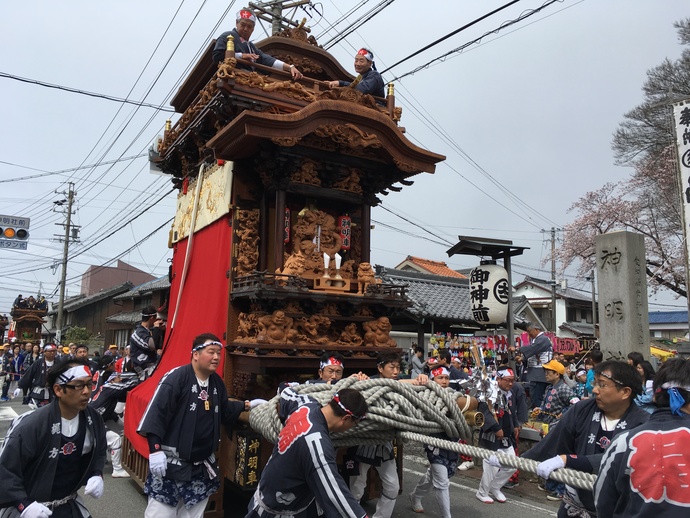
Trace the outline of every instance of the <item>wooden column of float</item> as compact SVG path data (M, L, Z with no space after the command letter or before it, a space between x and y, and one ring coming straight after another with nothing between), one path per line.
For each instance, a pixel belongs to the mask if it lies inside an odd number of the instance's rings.
M371 232L371 207L368 205L362 205L362 233L361 231L362 238L361 253L362 257L360 261L370 263L370 250L371 244L370 240Z
M275 194L274 234L273 238L274 248L274 269L282 269L284 257L284 240L283 235L284 221L284 217L286 202L286 194L284 190L277 190Z
M268 224L269 220L268 216L269 212L268 208L267 193L264 192L261 197L259 211L260 209L260 235L264 236L268 235ZM259 242L260 249L259 254L259 271L265 271L268 267L268 240L264 239Z

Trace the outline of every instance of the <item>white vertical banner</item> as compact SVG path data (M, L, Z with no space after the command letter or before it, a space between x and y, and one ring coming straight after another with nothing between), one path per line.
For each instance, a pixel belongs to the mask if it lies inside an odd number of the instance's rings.
M688 227L690 224L690 99L673 104L675 130L678 158L678 167L681 202L683 209L683 237L685 241L687 254L685 257L690 259L690 233ZM690 265L686 264L686 268L690 268Z

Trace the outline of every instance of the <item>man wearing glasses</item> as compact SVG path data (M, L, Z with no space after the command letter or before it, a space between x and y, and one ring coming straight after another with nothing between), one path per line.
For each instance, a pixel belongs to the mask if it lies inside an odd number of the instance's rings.
M90 370L84 362L68 358L56 364L48 371L47 382L56 396L52 403L15 419L10 428L0 459L0 515L27 518L46 518L54 513L58 516L90 516L76 490L85 485L85 494L99 499L103 493L103 483L102 474L106 453L105 429L100 415L93 409L87 406L93 384Z
M214 334L206 333L198 336L193 340L190 364L174 368L163 376L140 422L137 432L147 438L149 446L149 473L145 485L148 502L145 517L165 518L178 516L199 517L203 515L209 497L220 488L219 470L214 453L219 443L221 423L229 428L233 426L243 411L250 409L251 402L229 401L225 385L221 377L216 373L224 346Z
M595 379L592 398L581 401L568 410L542 441L524 454L525 458L541 461L536 473L547 480L553 470L566 467L590 473L597 473L604 453L617 434L638 426L647 421L649 414L634 404L633 400L642 390L641 379L635 368L623 361L609 360L598 364L595 368ZM576 489L566 485L558 516L578 516L583 517L596 516L593 493L583 489Z
M344 432L351 429L366 416L368 406L363 396L355 389L342 389L335 393L329 403L323 406L309 396L297 394L290 387L281 392L279 414L282 419L287 419L271 456L262 473L258 487L250 503L247 518L286 515L297 517L322 515L326 518L346 517L361 518L367 514L352 495L339 472L336 465L335 449L331 441L330 433Z
M690 362L681 358L673 358L665 361L654 378L654 404L656 409L647 423L637 428L621 433L607 450L595 486L596 505L599 516L633 518L654 516L673 517L687 517L690 498L687 483L687 474L690 455L688 448L690 440Z

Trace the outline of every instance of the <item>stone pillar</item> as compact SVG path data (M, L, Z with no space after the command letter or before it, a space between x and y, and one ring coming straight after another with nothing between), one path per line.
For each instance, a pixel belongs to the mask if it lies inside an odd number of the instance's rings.
M650 355L650 342L645 251L643 235L625 231L618 231L596 236L596 254L597 282L599 297L600 348L604 354L604 360L613 358L627 359L627 354L633 351L641 352L648 359Z

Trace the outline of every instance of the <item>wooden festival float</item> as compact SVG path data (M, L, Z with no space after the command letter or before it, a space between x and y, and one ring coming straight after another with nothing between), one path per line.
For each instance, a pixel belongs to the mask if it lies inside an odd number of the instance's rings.
M371 208L380 202L379 197L412 185L411 177L422 172L431 173L444 157L413 145L399 125L402 109L396 106L391 84L386 99L378 99L349 88L328 89L327 80L354 78L300 26L258 42L257 47L287 63L294 64L304 73L304 79L294 82L289 73L237 60L231 47L219 67L212 62L212 42L171 102L181 117L174 125L168 125L151 158L156 167L169 176L179 190L177 211L169 239L173 254L168 332L160 363L153 376L128 394L123 464L141 485L147 471L145 440L136 434L136 426L162 374L171 368L189 362L192 338L202 332L215 332L228 343L222 372L230 395L237 398L272 397L279 382L315 378L321 353L336 350L345 356L346 375L360 370L375 373L375 358L380 351L396 350L388 316L410 305L404 287L384 284L375 278L370 261ZM222 443L220 458L226 482L253 491L272 447L249 429ZM222 516L222 494L211 499L207 515Z

